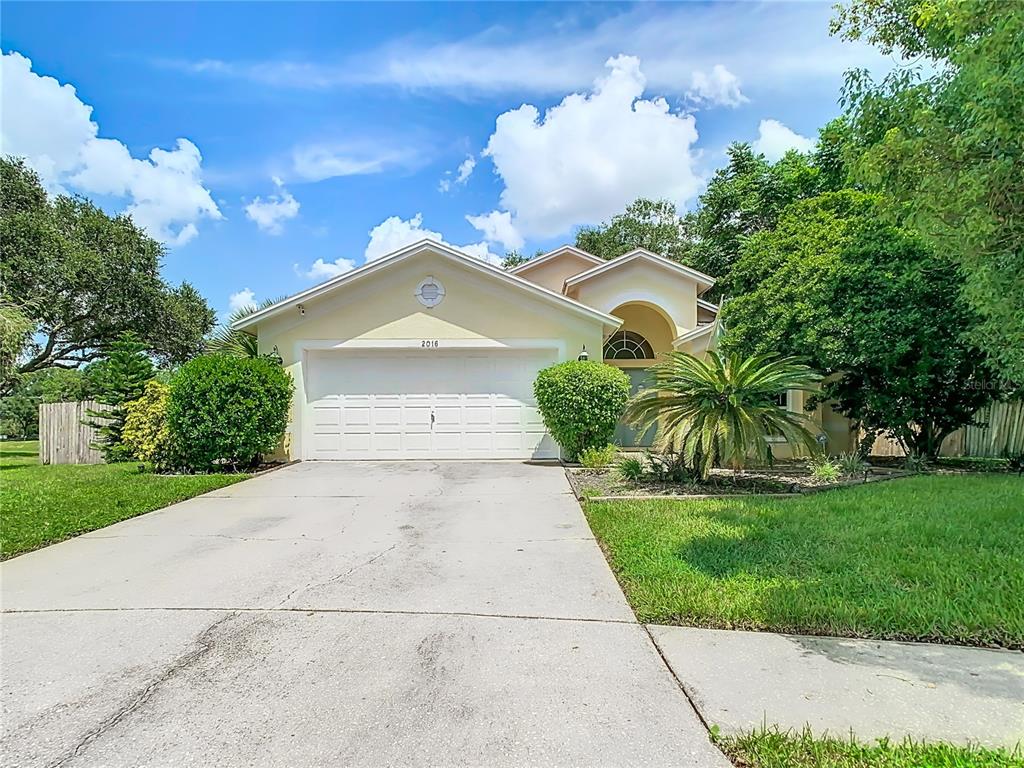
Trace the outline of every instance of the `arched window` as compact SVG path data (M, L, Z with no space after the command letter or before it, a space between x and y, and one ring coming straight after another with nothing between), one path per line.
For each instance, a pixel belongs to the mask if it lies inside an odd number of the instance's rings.
M643 336L633 331L625 330L615 332L605 343L603 354L604 360L623 359L654 359L654 354L651 345Z

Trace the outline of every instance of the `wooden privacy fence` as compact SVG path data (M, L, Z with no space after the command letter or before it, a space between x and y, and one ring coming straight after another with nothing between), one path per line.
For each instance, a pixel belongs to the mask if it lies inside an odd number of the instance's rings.
M40 463L45 464L94 464L103 463L102 453L90 446L97 438L96 430L82 422L89 419L88 411L108 410L109 406L93 401L45 403L39 405L39 439Z
M1005 402L994 402L976 412L975 419L984 426L969 426L952 433L943 443L941 454L946 456L999 457L1024 453L1024 400L1012 400ZM896 441L883 437L878 437L872 447L871 454L882 456L904 456L904 451Z

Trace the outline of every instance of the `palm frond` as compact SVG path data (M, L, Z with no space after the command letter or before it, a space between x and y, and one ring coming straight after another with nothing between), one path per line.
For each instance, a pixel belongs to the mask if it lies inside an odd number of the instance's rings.
M233 324L263 309L279 302L281 298L265 299L257 305L252 304L238 308L231 313L225 323L217 327L206 341L206 350L209 352L237 357L254 358L259 356L258 341L256 336L247 332L233 329Z
M813 453L818 447L814 426L804 414L792 412L776 404L778 397L790 390L807 391L814 389L821 377L793 358L762 355L744 357L712 350L703 359L681 352L672 352L650 370L651 387L634 395L627 407L626 418L642 433L656 425L658 429L656 448L679 455L704 477L716 461L740 469L752 455L764 455L773 437L782 438L795 449L804 448Z

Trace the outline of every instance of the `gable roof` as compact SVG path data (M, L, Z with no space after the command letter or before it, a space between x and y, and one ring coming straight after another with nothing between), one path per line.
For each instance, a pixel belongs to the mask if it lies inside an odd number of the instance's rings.
M590 262L595 265L599 265L605 263L603 259L581 249L569 245L565 245L558 248L533 258L509 271L513 274L518 274L553 259L564 254L571 254Z
M678 348L678 346L684 343L695 339L710 333L715 327L715 323L712 322L687 331L671 341L673 348Z
M592 308L582 303L521 278L449 246L429 239L425 239L367 263L356 269L335 277L256 312L232 324L232 329L241 330L254 325L301 303L334 291L387 268L408 258L427 251L443 256L560 307L600 322L615 329L623 323L620 319Z
M623 266L634 261L642 260L666 269L695 282L698 284L698 294L707 290L715 284L715 278L644 249L636 249L609 261L605 261L586 271L566 279L566 287L574 286Z

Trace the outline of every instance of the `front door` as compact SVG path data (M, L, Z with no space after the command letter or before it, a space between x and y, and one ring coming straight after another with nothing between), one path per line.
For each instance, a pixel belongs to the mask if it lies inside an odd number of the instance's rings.
M624 422L620 422L615 431L614 440L616 444L625 448L634 447L650 447L653 443L656 432L656 426L652 426L642 435L638 435L637 431ZM629 376L631 385L631 396L648 385L647 369L635 368L623 368L622 370Z

